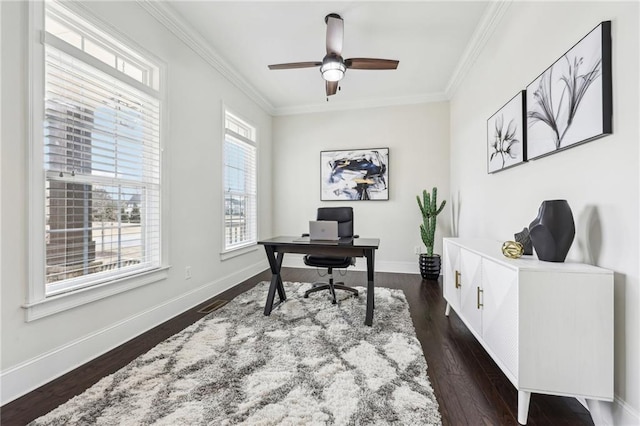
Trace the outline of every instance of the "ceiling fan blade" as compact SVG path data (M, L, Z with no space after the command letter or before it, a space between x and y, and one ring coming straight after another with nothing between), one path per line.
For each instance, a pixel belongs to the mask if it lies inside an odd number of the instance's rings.
M326 81L326 95L328 96L335 95L337 91L338 87L338 81Z
M294 63L290 63L278 64L268 65L269 70L293 69L302 68L307 68L316 67L322 65L322 62L298 62Z
M343 20L339 15L333 13L325 16L325 21L327 25L326 42L326 47L327 55L332 55L341 56L343 44L344 25Z
M375 70L388 70L397 69L399 62L398 60L379 59L373 58L351 58L344 61L346 67L352 69Z

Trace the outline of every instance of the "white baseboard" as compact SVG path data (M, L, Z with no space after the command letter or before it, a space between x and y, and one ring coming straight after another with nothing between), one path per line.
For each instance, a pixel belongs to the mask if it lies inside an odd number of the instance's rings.
M376 260L375 268L376 272L419 274L419 267L417 258L415 262L385 261ZM304 268L308 268L303 261L303 255L291 254L287 254L282 262L284 267ZM366 271L366 260L363 258L356 258L356 265L349 268L349 270Z
M593 400L587 401L583 398L576 398L581 404L591 412L592 418L596 426L636 426L640 425L640 415L636 412L624 401L616 395L613 402L601 401Z
M624 401L617 396L616 396L612 405L612 424L616 426L636 426L640 425L640 414L631 407Z
M83 337L10 368L0 373L1 393L1 405L10 402L80 366L185 311L255 275L269 268L265 260L201 286L166 302ZM225 290L218 291L219 287Z

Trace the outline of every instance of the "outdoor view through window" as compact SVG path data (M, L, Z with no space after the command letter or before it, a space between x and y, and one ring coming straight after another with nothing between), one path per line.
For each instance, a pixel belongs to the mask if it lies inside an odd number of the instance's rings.
M225 231L224 251L228 251L255 243L257 238L257 225L256 217L257 213L256 198L256 153L255 128L227 111L225 117L224 166L224 181Z
M158 267L160 263L160 106L158 87L158 67L137 52L56 2L46 1L45 7L44 66L44 142L45 196L46 294L51 295L103 282Z

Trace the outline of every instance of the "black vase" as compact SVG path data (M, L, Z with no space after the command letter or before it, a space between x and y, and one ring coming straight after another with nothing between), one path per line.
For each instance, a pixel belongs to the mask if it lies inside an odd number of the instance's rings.
M523 252L524 255L533 255L533 249L531 239L529 234L529 230L525 227L523 230L515 234L514 235L515 241L521 243L524 249Z
M575 227L572 212L566 200L547 200L542 202L538 212L538 216L532 221L529 227L529 232L532 244L540 260L555 262L564 262L573 241L575 234Z
M441 259L440 255L436 254L430 256L426 254L420 254L419 262L420 268L420 272L423 279L432 280L437 280L439 277L441 269Z

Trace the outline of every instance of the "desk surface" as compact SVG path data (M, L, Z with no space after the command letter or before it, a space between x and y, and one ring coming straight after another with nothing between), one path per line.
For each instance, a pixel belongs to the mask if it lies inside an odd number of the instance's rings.
M336 242L334 241L325 241L311 240L307 237L293 236L279 236L258 241L258 244L265 245L274 245L283 246L287 245L303 247L322 246L351 247L358 248L369 248L378 249L380 240L376 238L344 238Z

